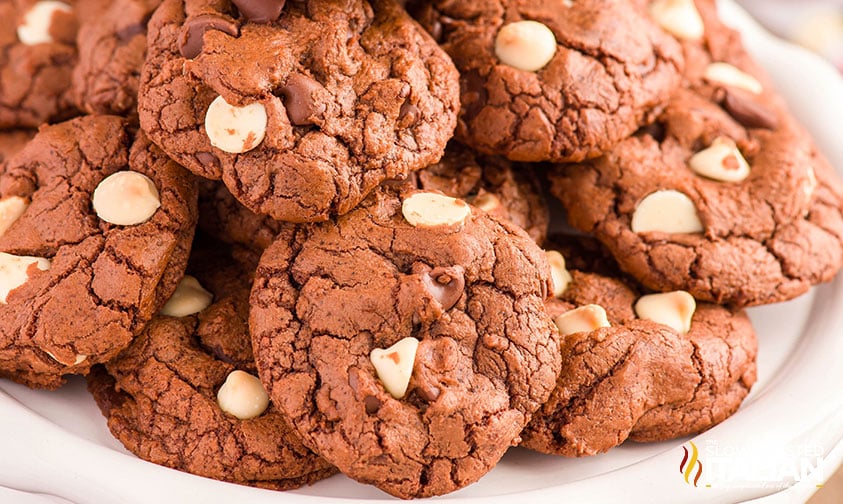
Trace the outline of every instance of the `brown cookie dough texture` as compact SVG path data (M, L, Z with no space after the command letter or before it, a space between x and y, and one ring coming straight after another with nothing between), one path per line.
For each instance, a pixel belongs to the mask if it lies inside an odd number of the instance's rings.
M431 191L439 191L449 196L462 199L498 218L506 219L524 230L540 245L546 237L550 218L539 179L531 166L524 163L514 163L497 156L481 155L457 142L451 142L439 162L409 176L406 182L407 188Z
M346 474L401 498L420 497L447 493L474 482L493 467L510 445L519 443L519 432L552 390L559 370L558 335L542 305L549 291L549 269L543 253L523 231L456 200L443 199L439 193L417 192L400 198L378 190L352 212L327 223L284 231L262 256L252 291L250 324L260 376L271 397L309 446ZM372 363L377 353L384 360L409 367L404 391L397 391ZM408 354L388 347L416 339L417 350Z
M241 419L222 409L217 395L231 373L237 370L256 376L247 324L250 273L225 256L224 248L214 243L217 253L202 250L192 255L190 271L214 296L213 303L197 313L178 317L157 315L131 346L103 367L97 366L88 377L89 388L108 421L109 429L129 450L145 460L206 477L278 490L294 488L317 481L337 471L302 445L273 405L254 418Z
M682 56L678 44L650 21L642 9L626 1L578 1L486 0L470 2L450 0L434 0L412 10L453 59L461 74L461 108L456 133L456 138L481 151L523 161L576 161L597 156L651 120L680 82ZM533 60L535 53L546 50L550 59L540 68L519 68L523 62Z
M76 2L53 2L30 0L0 0L0 128L37 127L46 122L57 121L71 117L75 112L70 95L71 74L77 61L75 42L77 27Z
M660 323L639 319L634 308L641 295L618 279L572 269L572 280L560 298L548 301L548 310L554 318L582 306L597 304L605 310L610 326L563 336L561 345L562 367L556 389L522 433L522 446L542 452L570 456L592 455L606 451L628 439L636 441L659 441L698 433L724 420L736 411L756 380L757 341L746 312L732 312L723 307L706 303L698 304L691 320L690 331L685 334Z
M35 134L35 130L16 130L14 131L6 131L0 132L0 165L24 148L27 143L32 139Z
M76 105L86 113L111 114L129 116L137 119L137 98L140 74L146 50L146 33L148 20L156 7L160 4L161 0L78 0L96 13L81 21L77 38L78 62L72 73L73 95Z
M525 230L538 243L542 243L546 236L549 223L549 214L539 180L534 171L529 165L512 163L501 157L479 155L458 143L451 143L440 161L399 181L384 181L384 189L396 192L422 190L441 192L449 196L462 199L498 218L505 219ZM200 183L200 214L199 225L205 232L226 243L243 246L260 254L270 245L285 224L268 216L256 214L239 203L222 183L208 180Z
M194 172L210 179L222 179L234 196L254 212L289 221L317 221L349 211L383 180L400 177L438 161L454 128L458 106L458 76L449 58L393 0L316 0L286 3L279 17L263 22L251 20L226 1L166 0L156 12L149 24L148 57L142 71L139 108L141 126L168 154Z
M269 216L256 214L237 201L224 184L218 181L202 180L200 184L199 195L199 205L200 213L198 226L203 231L216 239L228 244L244 247L260 254L273 242L276 236L285 225L289 225L276 220Z
M623 269L654 290L686 290L701 300L745 306L783 301L804 293L811 285L830 280L843 264L843 186L829 164L817 150L811 139L790 115L764 75L749 60L736 35L718 21L714 12L701 9L705 23L705 46L685 42L689 51L696 50L694 73L688 73L689 88L677 93L657 123L623 142L601 158L582 164L559 166L551 175L553 193L565 204L573 227L592 233L607 245ZM720 82L705 73L712 63L726 63L750 78L737 84ZM664 216L682 216L680 227L669 227L664 218L654 217L654 201L668 190L671 202L656 212Z
M34 387L55 388L61 384L63 374L86 374L92 365L110 359L130 343L173 292L184 271L196 221L196 184L193 176L174 163L141 134L133 140L122 119L114 116L90 116L43 128L27 146L7 162L5 171L0 176L0 205L16 205L19 215L0 237L0 259L4 264L0 278L0 290L4 294L0 308L0 375ZM144 221L133 224L111 224L115 217L126 217L117 201L139 202L132 209L142 207L149 211ZM119 184L125 174L143 184Z

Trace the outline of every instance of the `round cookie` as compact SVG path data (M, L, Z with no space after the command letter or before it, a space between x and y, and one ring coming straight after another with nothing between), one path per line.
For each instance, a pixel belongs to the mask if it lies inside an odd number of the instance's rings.
M77 38L78 62L73 71L72 78L74 103L83 111L94 114L112 114L132 117L133 121L137 121L137 98L140 73L146 50L146 31L149 18L161 0L78 0L89 5L88 9L96 13L81 21Z
M576 161L597 156L653 119L671 93L681 83L682 55L678 44L649 20L641 7L622 0L564 2L553 0L485 0L470 2L435 0L410 9L453 59L461 74L461 108L456 133L458 139L482 152L501 155L519 161Z
M139 106L141 127L174 159L204 178L222 179L234 196L252 211L284 221L317 221L348 212L383 180L400 177L438 161L453 130L458 106L458 76L449 58L394 0L316 0L281 3L283 10L270 13L250 13L225 1L165 0L149 23L148 56L142 71Z
M145 460L202 476L231 482L281 490L294 488L311 483L335 473L336 469L304 447L272 404L260 403L254 410L249 407L252 395L267 397L256 377L248 327L248 305L251 271L236 264L217 243L204 245L192 255L188 272L199 281L199 287L180 287L173 299L178 301L165 307L165 313L155 316L132 345L102 367L98 365L88 377L88 386L106 418L111 432L131 451Z
M749 59L734 32L720 24L712 10L701 9L705 23L705 42L685 42L686 50L708 55L693 58L700 63L687 73L688 88L675 94L658 122L626 140L599 159L576 165L557 166L551 174L552 191L568 210L571 225L594 235L607 245L623 269L652 290L686 290L700 300L744 306L784 301L804 293L811 285L830 280L843 264L843 185L802 128L792 118L766 78Z
M0 375L33 387L57 388L66 374L84 374L96 363L107 361L126 346L170 296L182 276L186 264L197 216L195 179L140 134L133 140L122 118L111 116L87 116L42 129L28 145L9 160L0 178L0 203L6 228L0 239Z
M501 157L481 155L456 142L451 142L439 162L409 176L406 184L411 188L429 191L439 191L449 196L463 199L492 215L507 220L525 230L530 237L540 245L546 237L550 218L539 179L532 166L524 163L512 163Z
M0 5L0 80L0 128L37 127L46 122L59 121L70 117L76 113L69 92L73 68L77 61L75 42L77 27L76 2L21 0L1 0Z
M256 214L237 201L224 184L218 181L206 180L201 180L199 186L199 228L212 237L223 242L254 251L259 256L273 241L282 228L287 225L268 216Z
M548 310L557 322L562 333L562 369L555 390L522 433L522 446L542 452L570 456L592 455L604 452L628 439L636 441L659 441L698 433L724 420L736 411L756 380L757 339L746 314L708 303L695 304L688 293L675 292L668 295L644 296L617 278L571 269L569 282L559 298L548 301ZM604 310L600 318L592 314Z
M404 499L447 493L474 482L494 466L510 445L518 443L521 430L552 389L560 366L557 333L543 307L549 286L549 270L543 253L523 231L441 193L419 192L398 196L379 190L346 216L318 225L300 226L283 231L261 258L252 292L250 322L259 373L273 401L282 409L305 443L347 475Z
M397 181L385 181L383 185L393 191L434 190L452 197L463 199L499 218L506 219L525 230L539 244L546 238L549 221L549 214L539 181L531 166L523 164L515 165L503 158L492 156L480 156L458 143L451 143L440 161L420 171L411 173L406 179ZM268 216L258 215L246 208L235 199L223 184L208 180L200 183L200 214L199 225L205 232L226 243L241 245L260 254L269 246L285 224Z

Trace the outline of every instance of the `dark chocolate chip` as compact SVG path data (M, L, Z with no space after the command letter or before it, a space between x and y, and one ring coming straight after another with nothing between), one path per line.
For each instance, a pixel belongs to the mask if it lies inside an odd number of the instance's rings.
M364 403L367 414L371 415L377 413L381 405L380 401L377 397L369 395L364 398Z
M120 45L125 45L138 35L142 35L146 33L146 22L142 23L135 23L124 27L116 32L116 37Z
M421 113L419 108L410 102L405 102L400 109L397 123L400 127L405 128L409 127L418 122Z
M778 124L778 117L774 111L762 104L742 94L727 90L723 99L722 106L731 116L746 128L764 128L772 130L776 128Z
M232 0L240 12L248 21L256 23L267 23L278 19L285 4L285 0Z
M217 170L221 170L221 165L220 161L217 156L212 153L206 152L198 152L194 155L199 163L204 166L212 166Z
M302 74L293 74L288 78L286 83L281 90L284 104L287 110L288 116L292 124L300 126L314 124L313 118L318 118L323 115L326 109L326 104L319 101L319 94L324 88L320 83L309 77Z
M447 311L456 304L463 294L465 284L463 267L459 266L453 266L449 267L437 267L426 273L422 277L423 283L432 296L441 304L443 311Z
M432 402L436 400L439 396L441 392L440 388L433 385L428 384L416 388L419 396L423 399L428 402Z
M239 36L239 28L236 22L225 16L217 14L200 14L187 20L183 26L179 39L179 50L181 55L186 58L191 59L197 56L202 52L204 41L204 33L209 30L218 30L235 37Z

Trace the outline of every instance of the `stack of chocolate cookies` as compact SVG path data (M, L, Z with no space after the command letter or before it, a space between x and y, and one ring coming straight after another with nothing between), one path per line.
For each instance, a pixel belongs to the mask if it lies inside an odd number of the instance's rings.
M657 441L698 433L733 415L756 380L757 340L744 308L791 299L832 278L843 264L843 184L744 49L738 34L719 21L714 0L455 1L451 0L0 0L0 164L0 376L35 388L58 389L68 375L83 375L113 434L138 457L197 475L278 490L295 488L340 472L403 499L445 494L480 480L512 446L571 457L600 454L626 441ZM560 201L566 213L548 211L548 194Z

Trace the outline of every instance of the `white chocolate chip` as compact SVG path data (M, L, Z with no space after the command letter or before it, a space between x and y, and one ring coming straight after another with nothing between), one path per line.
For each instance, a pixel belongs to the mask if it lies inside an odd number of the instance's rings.
M687 195L675 190L659 190L644 197L638 204L633 214L631 222L631 228L633 232L638 233L653 231L669 233L695 233L703 231L703 227L694 204Z
M521 70L534 72L544 67L553 57L557 49L557 42L554 34L547 26L539 22L530 20L523 20L504 25L498 32L495 42L495 51L498 58L502 63Z
M68 366L78 365L86 360L88 356L83 354L77 354L74 359L73 363L62 362L58 357L49 351L45 351L47 355L57 362L63 365Z
M695 299L686 291L674 291L672 292L652 294L643 296L636 302L634 309L639 318L649 320L663 324L683 334L687 333L690 329L692 320L696 307Z
M402 202L402 214L409 223L415 227L429 227L460 224L470 215L471 210L468 204L461 200L440 194L427 192L413 193Z
M239 370L235 370L230 373L219 390L217 396L218 404L222 410L242 420L254 418L260 415L267 409L269 402L269 397L258 378L246 372Z
M813 167L809 166L806 171L806 180L803 186L803 190L806 197L806 200L810 201L816 188L818 183L816 178L815 171Z
M688 162L690 168L698 174L711 179L726 182L738 182L744 180L750 173L750 167L733 140L722 136L715 139L710 146L693 155Z
M579 332L590 332L602 327L610 327L605 309L602 306L594 304L589 304L577 308L564 313L556 317L554 321L559 331L560 335L565 336Z
M28 256L18 256L0 252L0 303L6 304L8 295L11 291L25 283L29 278L27 271L31 265L35 264L39 270L45 271L50 269L51 261L44 258Z
M175 317L182 317L200 312L210 305L213 298L213 294L204 289L196 278L190 275L185 275L179 283L173 294L161 310L160 314Z
M412 372L419 343L418 339L411 337L405 337L386 349L373 349L370 354L370 359L376 371L378 377L383 384L385 389L396 399L400 399L405 395Z
M99 218L112 224L128 226L142 223L148 221L160 206L160 199L158 191L153 182L146 176L140 173L132 171L120 171L109 176L102 180L94 191L92 199L93 207Z
M232 105L225 101L222 96L218 96L210 105L205 116L205 129L212 146L229 153L242 153L252 150L263 141L267 126L267 114L264 106L256 102L241 107Z
M743 89L755 94L760 94L763 90L761 83L754 77L730 64L722 62L715 62L708 65L704 71L703 78L709 82Z
M560 297L567 288L568 284L572 281L571 275L566 268L566 262L562 254L554 250L545 251L545 253L550 267L551 277L553 284L553 295L556 297Z
M3 235L6 231L25 211L28 206L27 200L17 196L12 196L0 200L0 235Z
M704 25L701 16L697 10L693 0L656 0L650 4L650 14L661 27L676 37L681 39L694 40L700 40L704 34Z
M22 23L17 27L17 37L24 45L33 45L52 42L53 39L50 33L53 17L57 12L72 13L72 8L68 4L58 1L50 1L37 1L26 13L23 17Z
M500 199L493 193L484 192L476 196L472 202L473 205L487 213L493 212L502 206Z

